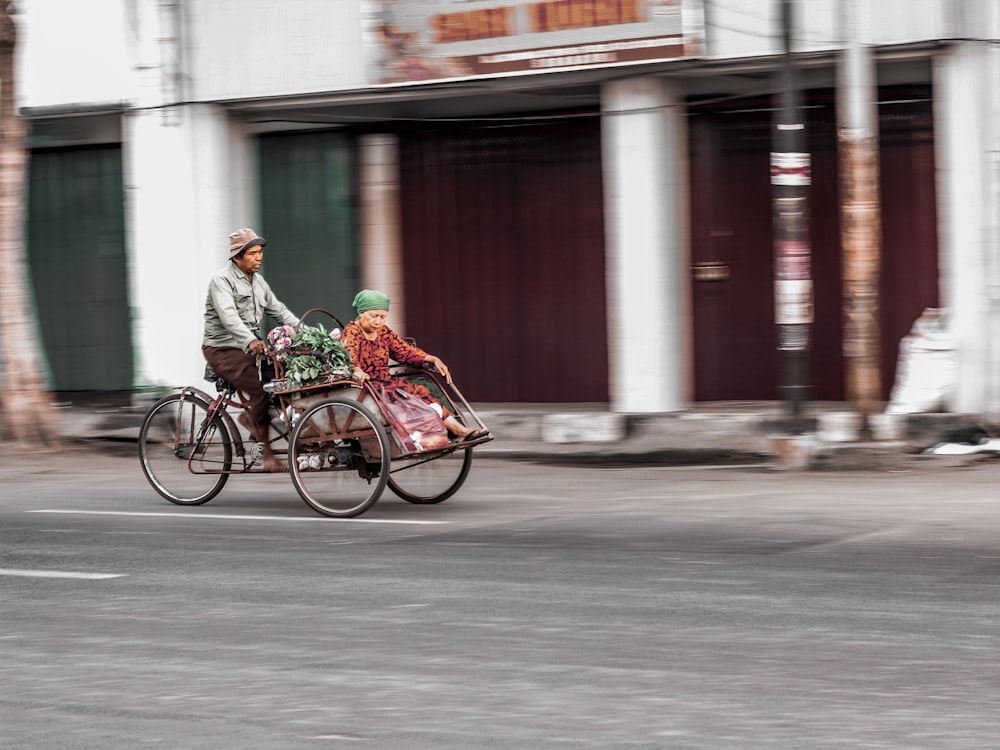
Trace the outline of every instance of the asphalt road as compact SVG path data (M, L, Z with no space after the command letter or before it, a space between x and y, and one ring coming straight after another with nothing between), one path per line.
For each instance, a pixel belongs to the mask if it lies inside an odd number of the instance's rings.
M561 748L996 748L1000 697L997 639L1000 629L1000 464L991 461L960 469L917 468L895 473L789 474L758 468L571 468L477 459L464 490L440 506L412 506L388 494L362 519L343 521L318 517L300 501L287 477L236 477L215 501L195 509L172 506L148 489L134 458L76 452L27 459L7 452L0 460L0 740L2 748Z

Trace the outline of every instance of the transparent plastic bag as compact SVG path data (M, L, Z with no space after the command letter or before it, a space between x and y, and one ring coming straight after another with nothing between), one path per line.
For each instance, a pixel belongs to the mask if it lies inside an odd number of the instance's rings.
M400 388L387 388L379 385L378 391L380 400L386 409L394 432L405 452L418 452L442 447L448 443L448 432L441 417L435 408L418 397Z

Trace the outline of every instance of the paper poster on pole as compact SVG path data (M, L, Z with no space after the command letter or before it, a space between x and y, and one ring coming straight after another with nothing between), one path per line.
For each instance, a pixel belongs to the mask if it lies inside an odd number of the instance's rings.
M784 241L776 244L775 317L778 327L800 326L804 328L813 322L813 287L811 277L811 249L808 243L801 241ZM802 342L800 348L799 344L783 342L780 348L789 349L803 348L806 344L804 336L786 337L789 341Z
M789 186L807 186L811 184L811 159L809 153L793 152L771 152L771 181L772 185Z
M811 280L786 280L778 279L775 287L776 307L776 324L783 325L807 324L813 321L813 308L812 285Z

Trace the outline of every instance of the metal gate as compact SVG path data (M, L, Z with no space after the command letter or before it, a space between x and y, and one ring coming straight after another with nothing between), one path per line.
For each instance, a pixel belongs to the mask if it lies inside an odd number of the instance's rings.
M325 131L261 136L259 141L261 233L268 241L262 274L280 299L299 315L311 307L329 310L346 322L352 314L350 304L358 288L359 268L355 213L356 197L355 140L342 133ZM328 325L329 320L318 318L314 321Z
M772 213L769 164L771 117L767 102L730 104L725 110L691 108L692 294L694 309L695 400L770 400L778 398L778 360L774 318ZM880 91L880 160L882 215L882 253L880 279L881 366L883 397L887 397L893 381L899 341L922 310L938 303L938 281L933 146L933 123L929 88L887 89ZM807 111L812 170L809 206L814 294L814 315L807 377L813 400L843 400L845 396L845 367L842 351L843 336L839 196L835 115L832 92L810 96Z
M27 252L44 350L50 366L53 391L119 391L132 389L134 369L127 278L121 148L116 145L81 149L36 150L31 153L27 221Z
M447 362L469 397L481 402L606 402L609 398L606 317L604 237L600 128L596 117L591 120L496 128L470 128L409 133L400 136L401 194L407 328L426 349L440 355Z

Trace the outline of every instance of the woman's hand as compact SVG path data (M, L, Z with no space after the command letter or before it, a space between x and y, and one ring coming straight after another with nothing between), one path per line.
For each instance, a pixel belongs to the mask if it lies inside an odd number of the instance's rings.
M354 368L352 378L360 384L363 384L369 377L365 371L360 368Z
M425 361L433 365L441 374L445 376L447 382L451 385L452 381L449 369L439 357L433 355L429 355Z

